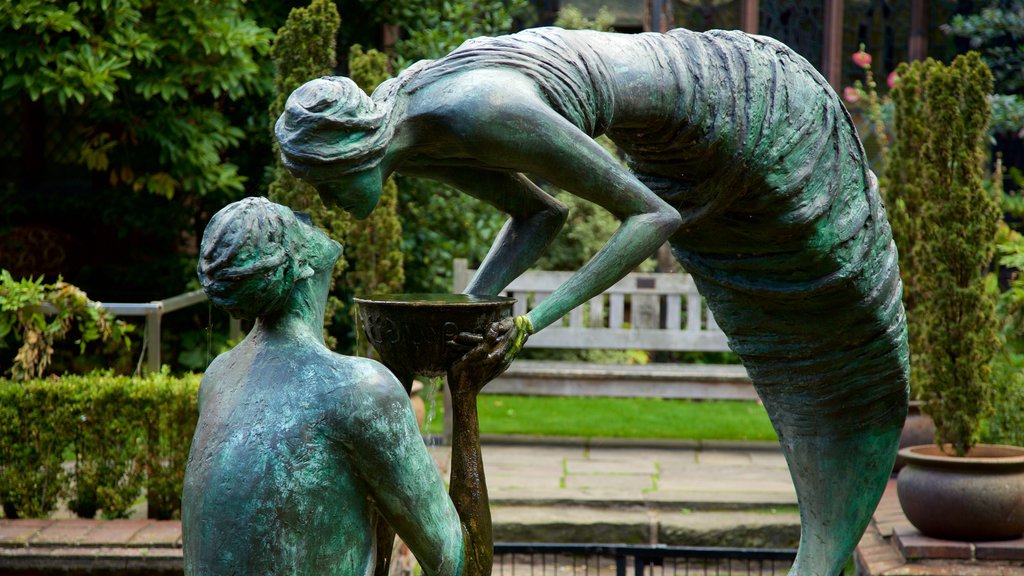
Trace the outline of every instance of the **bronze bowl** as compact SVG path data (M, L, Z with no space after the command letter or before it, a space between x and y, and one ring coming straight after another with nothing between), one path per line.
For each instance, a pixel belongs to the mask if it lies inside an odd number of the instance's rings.
M446 345L456 334L464 332L484 334L492 323L511 316L514 298L473 296L461 294L390 294L355 298L363 331L383 362L409 388L413 376L443 376L449 367L464 351Z

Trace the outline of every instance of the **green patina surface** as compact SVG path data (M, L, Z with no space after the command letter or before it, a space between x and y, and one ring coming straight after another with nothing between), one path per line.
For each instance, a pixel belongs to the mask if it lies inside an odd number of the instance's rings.
M367 575L374 571L378 548L391 546L390 539L376 539L385 522L410 546L427 574L483 574L489 571L491 538L475 422L476 384L466 386L471 396L457 396L464 437L477 448L460 449L468 460L453 463L451 499L422 440L405 391L392 374L376 361L338 355L325 348L322 335L323 317L332 268L342 251L339 245L284 207L252 197L226 207L213 218L204 236L198 273L210 298L237 316L256 320L252 330L237 347L215 359L204 375L200 388L200 416L187 466L183 499L183 534L186 574L326 574ZM473 374L457 370L452 378L473 383Z
M556 235L566 216L564 207L529 180L536 177L606 208L623 222L604 248L526 317L538 331L617 281L666 241L696 282L760 393L787 457L800 502L803 538L793 575L839 574L864 528L888 478L906 408L908 351L896 252L877 187L849 116L833 91L805 60L773 40L725 31L627 35L547 28L470 41L443 59L416 64L366 97L344 77L314 80L293 93L276 128L287 168L316 186L323 199L363 217L375 207L382 180L395 171L439 180L492 204L511 215L467 292L493 296L532 264ZM528 325L523 320L497 325L491 356L513 357ZM606 133L628 156L628 170L592 139Z

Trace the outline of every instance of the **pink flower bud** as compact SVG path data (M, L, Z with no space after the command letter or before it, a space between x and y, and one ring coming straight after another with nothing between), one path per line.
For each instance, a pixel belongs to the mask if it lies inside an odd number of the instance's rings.
M849 86L844 89L843 93L843 97L847 102L851 104L856 103L861 100L861 95L860 90L852 86Z
M861 50L857 52L852 55L852 60L854 64L862 68L866 69L870 67L872 60L871 55Z
M890 89L894 88L895 85L898 81L898 77L896 71L892 71L887 78L887 84Z

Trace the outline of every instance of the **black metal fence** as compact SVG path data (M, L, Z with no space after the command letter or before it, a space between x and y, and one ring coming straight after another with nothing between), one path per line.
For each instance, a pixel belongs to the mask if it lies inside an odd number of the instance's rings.
M705 547L687 547L623 545L516 543L495 543L492 576L741 576L786 576L796 556L796 549L752 549Z

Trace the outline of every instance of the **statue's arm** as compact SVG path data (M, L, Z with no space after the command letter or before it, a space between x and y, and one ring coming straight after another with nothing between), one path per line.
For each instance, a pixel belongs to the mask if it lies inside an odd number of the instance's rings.
M646 187L595 141L556 113L538 97L521 97L494 108L485 97L477 108L465 111L461 117L471 124L463 129L477 143L475 157L486 165L536 175L573 194L602 206L621 220L621 226L598 253L565 283L528 314L535 330L539 330L561 317L572 309L607 289L657 250L678 228L681 222L678 212ZM523 242L528 240L517 238L509 241Z
M428 178L451 185L462 192L479 199L508 214L510 218L502 228L466 291L469 295L495 295L526 270L538 259L563 226L568 214L566 207L537 186L521 173L470 168L432 167L412 167L402 173Z
M364 386L365 398L353 407L351 429L346 442L350 447L350 460L370 492L369 496L387 521L409 547L423 568L425 575L459 576L472 573L467 562L473 536L447 493L437 467L424 444L404 389L385 368L378 366L373 377Z

